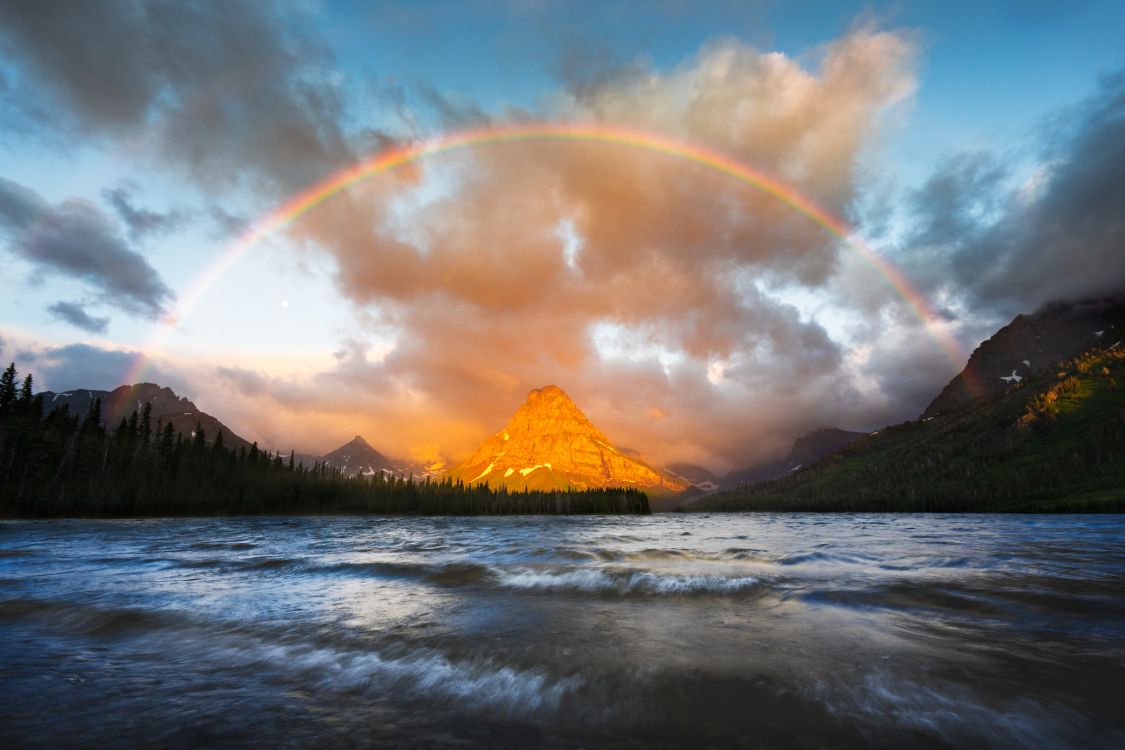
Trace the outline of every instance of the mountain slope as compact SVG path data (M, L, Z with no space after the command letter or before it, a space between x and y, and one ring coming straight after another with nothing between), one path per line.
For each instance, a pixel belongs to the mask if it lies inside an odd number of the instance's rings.
M503 486L513 490L532 489L581 489L619 486L636 487L650 493L669 495L687 489L688 483L614 447L605 435L592 424L565 393L556 386L550 385L531 392L504 429L487 439L470 458L448 473L451 478L470 484L487 483L494 487Z
M812 464L866 435L866 433L849 431L832 428L823 428L808 434L796 440L790 452L785 458L761 463L746 469L732 471L725 476L721 483L721 489L731 489L777 478L790 472Z
M357 435L353 440L318 459L322 463L339 469L347 476L364 475L369 476L378 473L397 476L408 476L412 474L420 478L426 474L425 469L405 462L389 458L370 446L361 436Z
M952 379L922 414L922 418L930 418L947 409L969 402L977 395L988 395L1001 392L1011 384L1029 376L1054 369L1060 361L1068 360L1096 345L1108 347L1125 339L1125 299L1118 298L1070 304L1050 304L1031 315L1020 315L979 346L972 354L964 370Z
M1119 345L1108 350L1098 347L1067 363L1063 369L1037 375L990 396L946 410L938 416L891 427L861 439L819 463L784 478L708 497L689 506L690 510L1043 511L1125 510L1125 349Z
M683 463L676 463L665 466L666 471L684 480L701 492L712 492L720 488L722 479L707 469L698 465Z
M201 424L208 442L213 441L221 429L225 445L236 450L242 447L249 447L250 443L236 434L213 416L201 411L189 399L178 396L169 388L150 383L140 384L121 386L111 391L80 389L58 393L47 391L42 392L45 413L66 406L70 414L84 416L96 399L101 399L101 410L102 424L110 429L117 427L121 419L141 410L146 402L151 405L151 418L154 431L158 422L166 424L171 423L176 432L190 436Z

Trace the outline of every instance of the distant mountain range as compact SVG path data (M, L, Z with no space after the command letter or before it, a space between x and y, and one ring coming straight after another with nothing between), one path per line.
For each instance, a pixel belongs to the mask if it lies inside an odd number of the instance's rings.
M994 480L1022 460L1012 446L1030 443L1047 452L1039 457L1052 466L1052 452L1042 447L1053 441L1054 424L1075 423L1111 433L1114 418L1125 423L1117 381L1125 335L1125 298L1046 307L1032 315L1020 315L973 351L966 368L950 381L916 421L870 434L824 427L797 440L788 455L719 476L703 467L682 463L659 469L634 450L614 446L561 389L552 385L531 391L504 429L487 439L469 459L447 473L457 481L512 489L579 489L624 486L645 490L654 509L771 507L784 502L809 502L828 493L874 502L879 492L909 491L915 497L938 491L973 493L975 472L985 465ZM190 436L201 426L209 443L222 431L226 445L238 449L251 443L167 387L145 382L108 391L82 389L42 393L45 411L64 406L73 414L84 415L96 398L101 400L102 423L111 428L149 402L153 426L170 423L177 432ZM436 476L440 471L384 455L358 436L326 455L297 454L298 464L327 464L348 475ZM1099 398L1080 398L1067 391L1064 410L1036 415L1043 399L1057 399L1060 381ZM1072 360L1077 356L1106 357L1104 381L1077 367ZM970 462L962 481L948 482L950 455ZM1005 491L985 482L994 496L1005 497ZM1012 432L1012 421L1025 425ZM1070 446L1076 458L1084 451ZM1008 463L996 458L1009 452ZM1110 408L1104 415L1090 409ZM945 467L932 477L932 467Z
M249 448L251 443L237 434L214 416L202 411L189 399L179 396L169 388L150 383L118 387L112 391L79 389L59 393L48 391L42 393L45 412L65 406L71 414L85 415L95 400L101 399L101 424L114 429L120 422L149 402L154 432L157 425L170 423L177 432L189 437L201 426L208 444L222 431L225 445L236 450L243 447ZM424 467L405 461L388 458L372 447L359 435L353 440L323 456L312 454L295 454L295 461L310 466L317 462L339 468L346 475L383 473L387 475L424 477L433 474Z

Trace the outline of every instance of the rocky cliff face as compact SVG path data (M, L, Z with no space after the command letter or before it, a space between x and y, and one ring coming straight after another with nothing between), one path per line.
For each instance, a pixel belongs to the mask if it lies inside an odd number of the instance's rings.
M1059 362L1070 359L1094 346L1109 348L1115 344L1125 345L1125 298L1082 303L1050 305L1031 315L1020 315L977 348L971 356L965 369L948 384L921 415L922 420L931 418L941 412L972 400L975 396L998 393L1032 375L1056 368Z
M578 489L617 486L634 486L647 492L672 493L684 490L688 483L614 447L603 433L592 424L568 396L559 387L551 385L532 391L504 429L487 439L473 456L450 472L450 476L470 484L487 482L494 487L505 486L511 489Z

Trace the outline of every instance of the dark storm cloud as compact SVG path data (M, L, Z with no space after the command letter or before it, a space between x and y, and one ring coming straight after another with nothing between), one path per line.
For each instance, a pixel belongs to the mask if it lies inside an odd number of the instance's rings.
M134 240L140 240L152 235L161 235L169 233L181 227L191 219L191 213L182 209L173 209L164 213L157 212L135 205L132 196L134 189L123 185L110 189L104 190L102 194L107 203L113 208L121 219L129 228L130 237Z
M0 233L6 237L5 247L8 251L32 264L38 271L55 273L82 281L98 291L102 301L131 313L156 318L165 314L165 305L173 299L173 293L143 256L130 248L116 225L95 206L81 201L67 200L57 204L50 204L33 190L0 177Z
M995 156L986 152L973 152L955 156L942 165L911 197L910 203L918 220L913 229L911 243L921 245L938 245L957 241L970 234L980 226L982 219L997 208L997 202L1003 194L1001 189L1003 180L1008 176L1008 170Z
M106 349L86 344L72 344L64 346L25 350L16 353L15 358L21 371L33 373L38 387L56 392L81 388L105 390L111 390L123 384L123 379L131 369L138 356L138 352ZM150 361L146 369L146 379L171 388L181 395L191 391L185 380L173 372Z
M963 295L969 308L982 315L991 310L1003 317L1030 312L1047 302L1073 300L1125 293L1125 137L1125 70L1103 78L1094 97L1057 117L1048 133L1050 144L1043 158L1045 165L1028 183L1006 192L997 187L1003 173L994 156L959 157L937 173L916 197L919 246L914 253L928 258L930 287L939 286L951 277L957 282L953 293ZM981 202L989 193L1001 195L990 206Z
M160 88L153 51L146 36L144 9L139 4L108 1L73 3L46 0L42 2L12 2L0 4L0 16L7 49L27 62L31 72L69 106L82 121L113 129L129 126L144 116Z
M110 322L109 318L99 318L89 315L79 303L60 301L46 308L52 315L82 330L96 334L105 333Z
M16 70L56 103L56 113L38 123L44 131L59 126L87 136L123 137L142 136L155 158L168 159L205 185L229 187L248 180L255 188L287 192L304 185L350 159L350 152L339 126L344 114L343 95L326 71L331 58L326 48L305 30L312 25L296 6L237 1L203 2L93 0L77 3L46 2L0 3L0 43ZM19 106L19 100L9 97L10 106Z

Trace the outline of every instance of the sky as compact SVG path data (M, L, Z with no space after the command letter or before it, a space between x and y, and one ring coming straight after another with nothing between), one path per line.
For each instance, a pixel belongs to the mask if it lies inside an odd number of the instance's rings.
M246 438L276 450L323 453L359 434L391 456L455 464L504 423L531 389L557 383L616 442L661 463L688 462L722 472L784 453L795 437L825 426L866 431L917 417L978 344L1015 316L1046 304L1125 292L1125 6L1118 2L621 2L110 2L0 3L0 358L35 376L38 389L112 388L127 381L167 384ZM358 182L287 221L280 208L341 171L394 149L417 149L460 133L563 123L682 144L774 181L797 205L728 173L636 143L517 139L428 154ZM832 221L819 223L799 207L814 205Z

